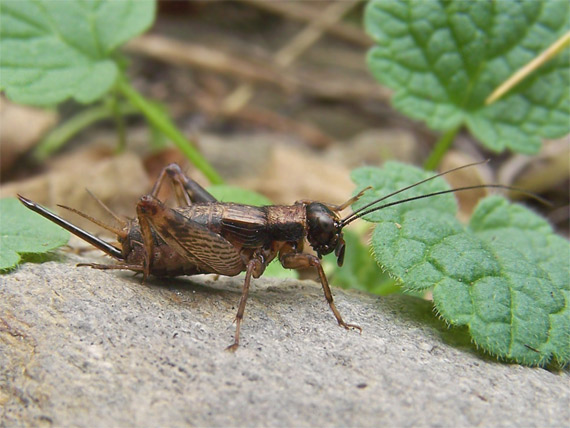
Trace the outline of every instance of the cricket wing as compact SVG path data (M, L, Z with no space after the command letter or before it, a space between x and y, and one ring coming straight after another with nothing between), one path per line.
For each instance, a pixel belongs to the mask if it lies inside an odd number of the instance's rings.
M267 243L269 236L267 232L267 218L264 209L260 207L247 206L236 204L225 204L221 221L221 234L230 241L238 243L241 246L247 248L255 248L260 247Z
M148 217L153 228L167 244L171 246L180 254L186 257L190 262L196 264L205 273L216 273L231 276L236 275L245 269L244 263L237 249L225 238L211 231L207 227L188 218L176 211L161 205L159 211Z

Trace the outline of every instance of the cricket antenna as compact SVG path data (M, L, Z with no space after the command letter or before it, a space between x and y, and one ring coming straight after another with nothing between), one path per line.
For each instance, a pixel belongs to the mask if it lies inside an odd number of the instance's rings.
M486 159L486 160L478 162L468 164L457 167L432 176L420 181L400 189L382 197L360 208L346 217L346 218L342 220L343 224L347 224L353 221L353 217L357 218L361 217L360 213L366 209L380 202L400 193L424 183L459 170L487 163L490 159Z
M38 204L18 194L19 200L28 208L60 226L99 249L115 259L122 261L124 258L121 250L118 248L83 230L72 224Z
M341 228L347 225L355 220L373 212L392 206L398 205L407 202L445 194L482 188L498 188L519 192L529 196L548 206L553 206L550 202L536 194L523 189L506 185L494 184L486 184L469 186L446 190L408 198L374 207L373 206L395 195L426 182L458 170L488 162L488 160L485 161L469 164L446 171L423 180L398 190L380 198L362 207L350 214L345 218L341 220Z

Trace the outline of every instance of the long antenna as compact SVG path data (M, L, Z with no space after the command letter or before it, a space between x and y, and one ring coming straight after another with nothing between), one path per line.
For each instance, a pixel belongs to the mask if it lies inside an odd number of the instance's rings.
M408 186L400 189L382 197L360 208L343 219L343 223L347 224L351 222L353 217L360 218L359 213L368 208L391 197L407 190L434 179L448 174L456 171L470 167L480 165L489 162L489 159L482 161L468 164L448 170L425 179Z
M344 227L355 220L373 212L392 206L399 205L399 204L412 201L445 194L481 188L498 188L521 192L522 193L530 196L547 205L552 206L550 202L543 198L531 192L519 188L497 184L485 184L481 185L478 185L462 187L448 190L440 191L408 198L389 203L363 211L361 208L356 216L351 215L341 221L341 227ZM369 205L372 205L384 199L382 198Z
M109 255L120 261L124 260L124 258L121 250L114 246L87 232L70 223L38 204L20 195L17 195L20 201L28 208L60 226Z

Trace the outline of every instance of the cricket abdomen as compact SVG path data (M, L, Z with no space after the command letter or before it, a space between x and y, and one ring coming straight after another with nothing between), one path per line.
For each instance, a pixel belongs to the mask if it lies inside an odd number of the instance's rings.
M205 273L210 273L202 270L198 265L176 251L170 246L157 234L153 234L153 253L150 273L155 276L167 276L190 275ZM125 264L135 266L143 266L145 258L145 250L142 243L142 237L138 221L134 220L131 224L126 239L121 240L123 254Z

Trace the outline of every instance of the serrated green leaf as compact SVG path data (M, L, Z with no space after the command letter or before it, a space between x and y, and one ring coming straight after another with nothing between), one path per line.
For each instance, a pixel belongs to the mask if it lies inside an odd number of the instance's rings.
M541 138L556 138L570 133L570 100L567 89L570 83L570 54L567 49L534 72L502 98L491 105L485 106L484 101L491 92L521 67L529 62L570 29L570 4L565 1L448 1L370 0L365 11L365 28L377 44L369 51L368 60L369 67L377 80L395 90L393 101L395 107L412 118L425 121L432 129L446 131L464 124L489 150L500 151L508 148L523 153L535 153L540 147Z
M513 320L512 333L509 344L517 358L536 363L540 357L539 364L547 361L552 354L561 364L570 361L570 312L568 306L570 295L570 247L567 241L554 234L549 224L543 219L521 206L509 204L506 200L496 197L490 197L481 202L477 208L470 223L470 228L500 259L503 276L507 278L512 304L510 316ZM493 222L497 217L508 218L508 222L503 221ZM536 350L540 351L538 356Z
M546 221L522 206L511 204L501 197L489 197L480 202L467 229L461 225L449 208L442 210L437 201L441 196L428 198L429 205L419 209L412 202L398 205L399 210L374 216L373 220L378 223L373 234L372 247L377 261L400 280L405 289L421 290L433 287L434 304L439 313L451 324L467 326L474 342L488 352L499 357L530 365L543 365L554 359L562 365L570 361L570 313L567 308L570 295L570 246L567 241L555 235ZM362 177L374 176L377 183L388 182L390 177L399 175L394 172L398 165L390 165L389 169L352 174L359 188L369 184ZM417 181L418 175L410 172L410 166L401 165L401 177L413 177L407 182L401 179L398 185L404 187ZM387 186L386 190L375 188L375 194L387 194L394 190L393 186ZM366 202L359 201L355 208ZM421 191L423 184L414 190Z
M69 239L70 234L58 226L25 208L18 200L11 198L0 199L0 271L12 268L20 261L20 254L32 254L44 253L66 244Z
M112 57L114 50L127 41L147 29L154 21L155 5L154 0L89 1L6 0L2 2L0 18L0 88L5 90L9 98L17 102L36 105L53 105L71 97L81 103L93 102L103 96L114 83L118 75L118 65Z
M229 185L213 185L208 187L208 192L212 194L219 202L231 202L249 205L260 206L271 205L272 203L269 199L262 195L253 191Z

